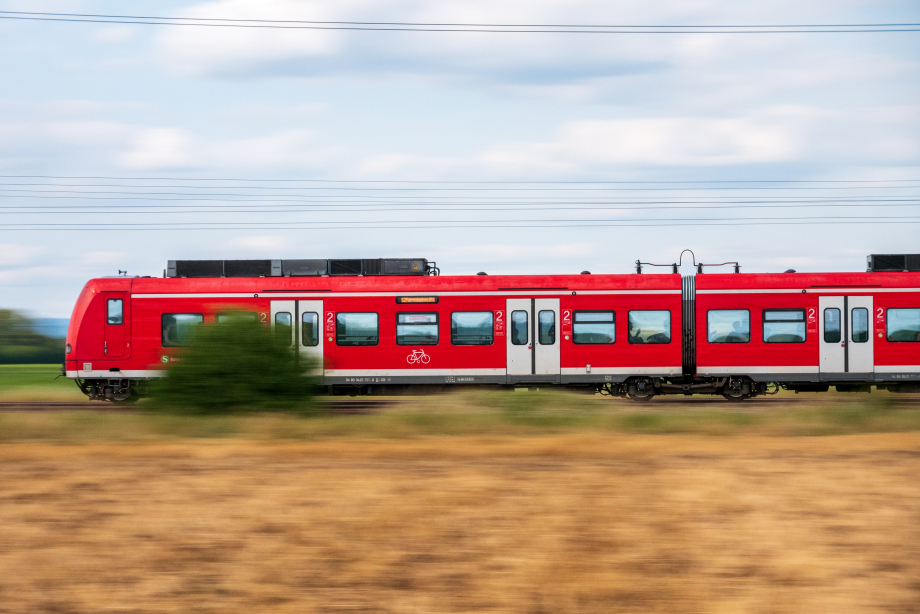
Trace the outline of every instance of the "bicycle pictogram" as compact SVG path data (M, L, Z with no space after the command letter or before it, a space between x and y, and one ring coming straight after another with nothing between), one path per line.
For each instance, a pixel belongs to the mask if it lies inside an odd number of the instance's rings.
M432 358L429 355L425 354L424 350L418 349L420 350L414 350L411 354L407 356L407 362L410 364L428 364Z

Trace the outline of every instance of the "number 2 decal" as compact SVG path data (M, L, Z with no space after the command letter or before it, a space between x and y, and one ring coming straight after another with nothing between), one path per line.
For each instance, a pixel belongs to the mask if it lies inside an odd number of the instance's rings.
M564 310L563 313L563 321L566 322L570 322L571 320L571 311L569 310Z
M883 321L884 317L884 309L880 307L878 308L877 309L877 316L876 316L878 321Z
M265 312L261 312L260 314L259 312L259 320L262 324L267 322L267 315Z
M330 324L334 324L334 314L333 312L329 312L328 314L327 312L327 317L326 322Z
M808 310L808 315L809 319L814 319L815 317L815 310L816 309L812 308Z
M502 322L503 312L501 311L496 311L496 321L497 323L501 323Z

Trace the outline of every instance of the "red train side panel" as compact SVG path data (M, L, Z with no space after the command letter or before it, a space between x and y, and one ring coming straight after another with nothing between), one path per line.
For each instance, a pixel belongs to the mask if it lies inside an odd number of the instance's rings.
M757 381L782 382L878 382L920 380L920 343L890 341L886 321L888 309L920 309L920 273L857 273L791 274L725 274L696 276L696 372L698 376L746 375ZM740 334L728 329L730 319L741 329Z
M580 275L576 276L373 277L171 278L96 279L89 282L77 302L67 340L73 346L66 363L68 377L81 379L110 378L142 379L161 376L167 363L181 358L181 347L164 347L164 314L199 314L204 324L213 324L218 313L230 310L253 312L260 321L273 326L279 314L290 314L299 326L302 313L316 313L323 323L317 346L305 345L303 335L294 332L292 340L304 356L321 357L325 385L383 383L589 383L620 382L632 375L679 377L682 372L681 329L681 281L678 275ZM403 346L396 341L397 316L408 313L437 313L437 345ZM365 346L343 346L335 328L340 314L367 313L377 314L377 343ZM452 316L459 312L491 313L491 341L482 345L455 345L452 340ZM581 313L612 313L611 334L604 343L575 343ZM654 313L666 325L653 340L637 326L630 332L630 312ZM527 311L528 331L520 348L510 338L509 319L513 311ZM397 297L436 297L437 304L397 304ZM111 340L124 332L124 354L112 353ZM124 324L110 324L112 305L123 310ZM529 359L511 360L523 351Z

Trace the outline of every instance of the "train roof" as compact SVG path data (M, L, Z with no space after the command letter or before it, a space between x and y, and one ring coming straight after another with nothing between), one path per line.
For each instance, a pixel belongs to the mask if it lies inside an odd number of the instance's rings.
M696 290L707 289L823 289L835 288L856 290L863 288L868 291L874 288L920 288L920 272L835 272L831 273L777 273L703 274L695 276Z

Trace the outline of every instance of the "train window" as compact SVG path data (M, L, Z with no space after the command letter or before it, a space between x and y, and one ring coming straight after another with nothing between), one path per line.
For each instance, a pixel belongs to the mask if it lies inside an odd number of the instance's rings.
M666 344L671 342L671 312L666 310L641 310L628 312L628 340L630 344Z
M868 308L854 308L851 313L851 338L854 343L864 343L868 341L869 335Z
M336 318L336 341L339 346L376 346L379 340L378 331L378 315L374 313L337 313Z
M836 308L826 308L824 311L824 341L827 343L841 343L841 331L840 310Z
M275 322L274 333L277 341L286 345L292 345L293 339L293 319L291 313L287 312L279 312L275 314Z
M161 342L163 347L180 347L188 344L197 327L203 323L204 319L203 314L185 313L170 313L161 315Z
M254 312L234 311L222 312L216 315L216 323L220 324L231 321L235 321L258 322L258 314Z
M513 345L525 345L528 343L529 331L529 327L528 323L529 315L527 311L520 310L511 312L511 341Z
M308 347L317 346L319 343L319 318L318 313L312 312L303 312L302 317L301 329L302 331L302 345Z
M707 315L707 338L709 343L749 343L751 338L750 331L750 310L708 310Z
M546 310L538 312L538 337L540 345L554 345L556 336L555 333L555 312L551 310Z
M483 312L455 312L451 314L451 344L456 345L491 345L494 339L493 324L493 314L490 310Z
M614 344L616 339L615 311L575 311L573 315L573 342L577 344Z
M396 341L398 345L437 345L439 341L438 318L438 313L420 313L414 312L397 314L397 320Z
M802 343L806 341L805 309L782 309L780 310L763 310L763 342L768 343Z
M887 310L887 340L893 342L920 342L920 309L911 309L893 308Z
M107 324L112 325L119 325L123 324L123 299L107 299Z

